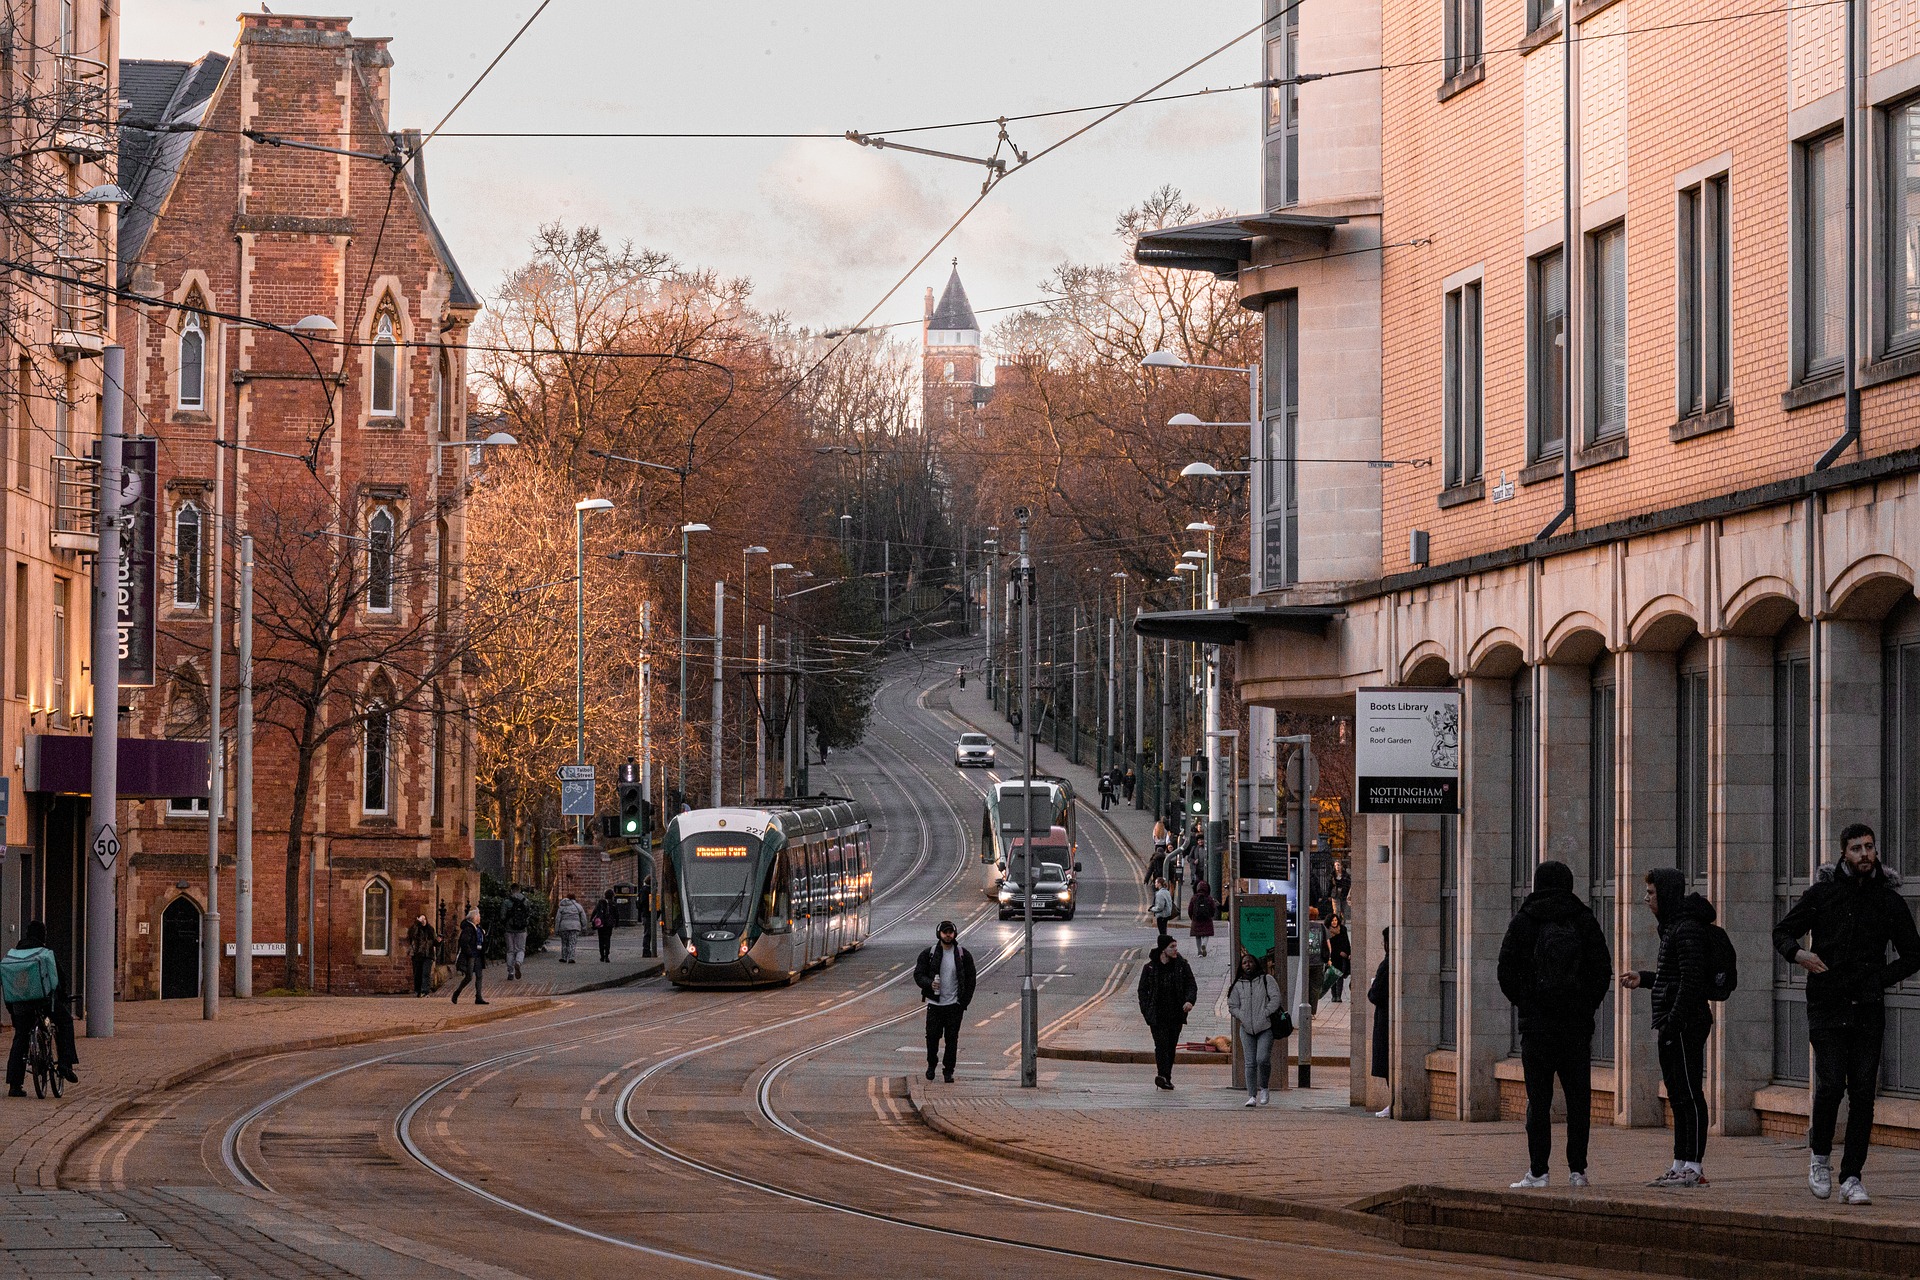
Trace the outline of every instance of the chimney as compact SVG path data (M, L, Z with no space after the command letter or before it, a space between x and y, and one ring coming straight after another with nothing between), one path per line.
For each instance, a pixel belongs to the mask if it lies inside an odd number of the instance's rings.
M389 37L354 37L353 42L355 64L360 70L370 91L378 118L383 129L387 127L390 96L390 78L393 59L388 49Z

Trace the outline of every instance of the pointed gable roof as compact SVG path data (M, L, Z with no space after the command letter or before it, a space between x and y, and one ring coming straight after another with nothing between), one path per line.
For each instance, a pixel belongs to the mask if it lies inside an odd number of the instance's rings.
M956 258L950 278L927 326L930 331L978 331L979 325L958 275Z

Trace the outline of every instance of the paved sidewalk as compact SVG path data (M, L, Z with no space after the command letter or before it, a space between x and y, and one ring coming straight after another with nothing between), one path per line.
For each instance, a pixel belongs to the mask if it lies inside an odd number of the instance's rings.
M564 994L604 989L637 981L661 972L663 963L656 957L643 957L642 930L635 926L614 929L610 964L600 962L597 935L591 932L581 935L576 948L577 963L563 966L559 961L561 943L557 935L550 937L541 951L529 955L523 967L525 978L510 982L506 979L504 962L490 963L486 973L487 990L492 993L528 996Z

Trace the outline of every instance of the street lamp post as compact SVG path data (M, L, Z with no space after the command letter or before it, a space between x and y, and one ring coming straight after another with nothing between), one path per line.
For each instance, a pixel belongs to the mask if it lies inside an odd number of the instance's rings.
M998 555L998 540L993 536L983 540L983 557L986 566L985 581L986 585L984 619L985 643L985 656L983 678L989 697L990 704L994 703L994 582L993 567ZM997 534L999 526L988 526L989 532Z
M1037 1088L1037 1047L1038 1025L1037 995L1033 966L1033 847L1034 839L1033 794L1037 740L1031 726L1032 602L1034 575L1028 552L1029 509L1016 508L1020 534L1018 575L1020 607L1021 649L1021 722L1024 730L1023 841L1023 865L1021 875L1023 903L1023 975L1021 991L1021 1088Z
M1205 652L1204 715L1204 733L1209 762L1207 791L1208 795L1207 867L1210 883L1218 883L1226 829L1221 814L1223 807L1223 771L1218 768L1215 745L1221 732L1221 693L1219 685L1219 650L1217 645L1208 645ZM1218 584L1215 551L1215 526L1208 522L1194 521L1185 526L1189 532L1204 532L1208 538L1203 572L1202 607L1209 612L1218 607Z
M686 804L686 739L688 660L688 610L689 538L691 534L709 532L711 527L703 523L683 523L680 528L682 543L680 558L679 638L679 714L677 731L681 741L676 756L677 793L681 804Z
M585 575L584 526L586 512L613 510L614 504L603 497L576 501L576 576L576 765L585 765L584 661L585 657L584 587ZM587 844L588 818L579 815L576 819L576 844Z
M751 651L753 630L750 624L750 591L749 556L771 553L768 548L755 544L742 548L741 609L741 639L742 671L746 671L755 659ZM744 761L752 735L749 731L746 718L743 714L741 744L742 762L740 782L741 798L743 803L752 798L748 793L748 780Z

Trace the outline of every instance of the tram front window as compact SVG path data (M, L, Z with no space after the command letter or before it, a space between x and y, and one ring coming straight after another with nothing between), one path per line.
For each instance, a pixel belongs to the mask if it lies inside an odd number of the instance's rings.
M723 833L701 833L688 843L682 865L686 898L693 923L702 926L744 925L754 904L760 844L756 837Z

